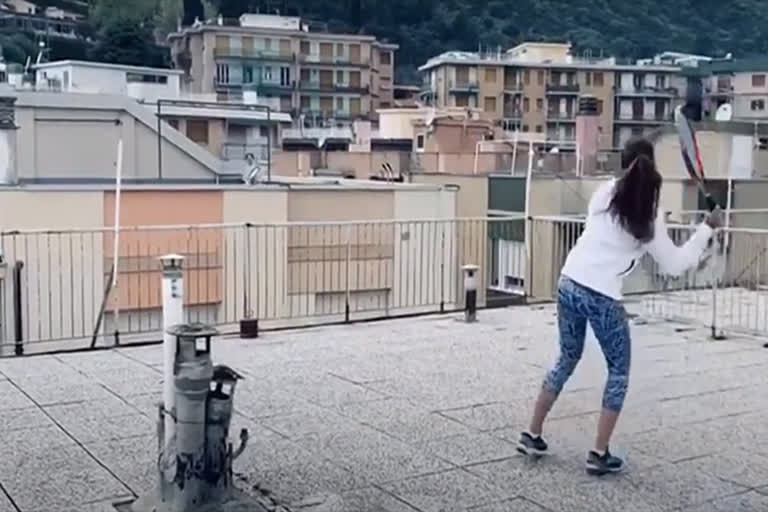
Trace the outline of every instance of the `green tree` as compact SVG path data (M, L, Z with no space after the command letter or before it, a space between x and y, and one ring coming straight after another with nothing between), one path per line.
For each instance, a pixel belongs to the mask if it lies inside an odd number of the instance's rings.
M167 66L167 50L160 48L153 43L153 31L150 25L137 24L127 18L116 18L106 22L98 33L96 43L90 50L88 55L90 59L104 62L113 63L161 67Z

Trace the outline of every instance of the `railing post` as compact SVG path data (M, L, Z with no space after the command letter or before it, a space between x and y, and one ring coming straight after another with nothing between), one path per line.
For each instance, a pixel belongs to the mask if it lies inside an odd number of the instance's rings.
M19 356L24 354L23 335L22 282L22 271L25 264L21 261L16 261L13 270L13 298L14 320L14 329L15 355Z
M477 288L477 278L478 266L473 264L467 264L462 267L464 274L465 304L465 321L471 323L476 321Z
M251 288L252 284L251 277L251 269L252 265L251 258L251 238L250 233L253 226L251 223L246 223L244 227L245 231L244 236L246 247L244 262L244 269L245 283L243 289L243 316L240 321L240 337L244 339L251 339L258 338L259 334L259 321L258 317L254 318L251 302Z
M350 323L350 285L349 281L350 277L351 251L350 229L349 226L346 230L346 248L345 283L345 323Z
M444 296L445 288L445 221L441 221L441 232L440 255L440 313L445 313L445 294ZM455 222L453 221L447 221L450 222Z

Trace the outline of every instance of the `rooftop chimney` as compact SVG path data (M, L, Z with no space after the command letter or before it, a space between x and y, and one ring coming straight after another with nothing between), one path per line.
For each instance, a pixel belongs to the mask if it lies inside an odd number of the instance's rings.
M599 124L598 101L593 95L581 95L578 101L578 110L576 118L576 144L577 166L577 174L579 177L592 172L596 169L597 163L597 156L599 144Z

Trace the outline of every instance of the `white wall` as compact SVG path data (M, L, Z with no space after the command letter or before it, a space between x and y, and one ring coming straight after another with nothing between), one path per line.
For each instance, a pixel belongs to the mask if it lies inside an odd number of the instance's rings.
M135 74L160 74L167 77L167 84L138 82L128 83L127 78L128 69L120 68L104 68L95 66L79 65L75 63L60 66L43 68L36 71L36 80L43 88L47 87L48 80L55 79L59 81L64 92L92 93L123 95L148 101L155 101L159 98L177 98L180 93L180 76L176 73L162 73L162 70L153 71L136 69ZM65 74L69 74L69 79L65 80Z

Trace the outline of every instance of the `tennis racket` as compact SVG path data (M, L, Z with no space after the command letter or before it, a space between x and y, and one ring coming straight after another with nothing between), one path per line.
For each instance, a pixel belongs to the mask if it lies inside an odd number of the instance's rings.
M703 166L700 153L695 134L690 120L684 115L680 106L675 109L674 118L679 137L682 157L688 173L695 183L704 197L710 211L714 210L718 205L707 190Z

